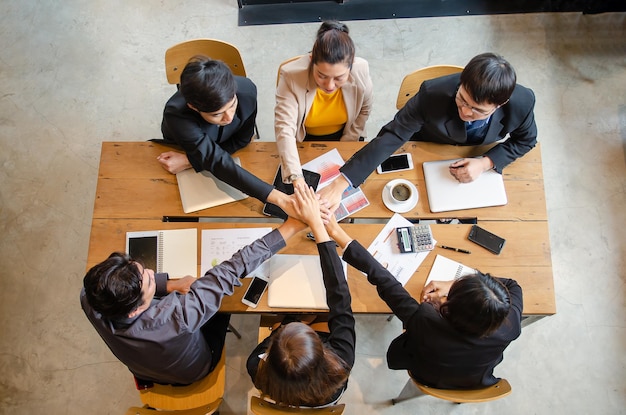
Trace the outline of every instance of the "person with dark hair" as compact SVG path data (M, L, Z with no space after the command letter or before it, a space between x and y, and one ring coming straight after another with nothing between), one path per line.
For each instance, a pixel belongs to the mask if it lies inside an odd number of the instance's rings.
M241 285L240 278L244 277L285 246L285 241L306 226L290 217L276 229L235 253L231 258L210 269L199 279L188 276L180 280L169 280L166 273L158 274L124 254L114 253L106 260L90 269L84 278L80 297L81 305L88 319L115 356L143 383L154 382L164 384L190 384L202 379L216 367L222 353L230 315L217 313L224 295L232 295L235 288Z
M281 207L287 213L291 212L289 197L235 163L231 154L246 146L253 136L257 110L257 93L255 84L248 78L233 75L227 65L220 61L200 55L191 58L181 74L179 90L166 102L161 126L164 142L177 144L186 152L168 151L159 155L158 160L167 171L173 174L192 167L197 172L204 170L210 171L220 180L263 202L270 202Z
M374 258L358 241L354 240L336 223L330 222L327 227L330 236L344 249L343 260L366 275L370 283L376 286L379 295L402 322L405 330L401 335L392 341L387 352L387 362L390 369L406 369L418 381L431 387L447 389L477 388L495 384L499 380L493 374L494 367L502 361L505 348L521 334L521 324L523 300L521 287L512 279L495 278L479 272L453 281L433 281L423 288L421 304L409 294L397 279Z
M371 110L373 89L367 61L355 56L355 48L346 25L336 21L329 21L321 23L312 51L284 65L280 69L276 94L275 117L275 135L281 161L283 180L287 183L304 181L296 142L309 141L358 141L366 136L365 126Z
M319 192L333 206L337 206L347 185L360 186L378 165L407 141L425 141L462 146L473 145L489 145L507 139L494 145L480 157L460 159L450 165L450 174L462 183L474 181L484 172L492 169L499 173L509 164L529 151L536 145L537 129L534 117L535 97L533 91L516 83L516 74L511 65L501 56L491 53L485 53L474 57L460 73L424 81L418 91L395 116L393 120L381 128L377 137L356 153L340 169L343 175Z
M337 254L335 243L330 238L320 217L317 197L311 188L296 186L297 210L305 222L310 226L317 243L329 310L328 317L328 325L330 333L317 333L308 325L295 319L287 317L277 329L253 350L247 361L247 369L255 386L265 395L280 404L294 406L318 407L333 404L341 397L347 386L347 380L355 359L355 322L351 308L351 298L341 262Z

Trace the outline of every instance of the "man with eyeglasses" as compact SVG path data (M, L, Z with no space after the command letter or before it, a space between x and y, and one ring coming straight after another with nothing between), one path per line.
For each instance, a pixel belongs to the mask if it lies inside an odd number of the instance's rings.
M499 173L510 163L530 151L536 144L537 129L534 118L534 91L517 84L515 71L505 59L493 53L485 53L474 57L460 74L449 75L423 82L418 93L397 113L393 120L383 127L376 138L358 152L341 168L342 176L319 193L333 206L337 204L343 191L348 185L359 186L378 165L407 141L424 141L455 145L487 145L505 139L491 148L480 157L461 159L450 165L450 173L460 182L470 182L476 179L485 171L493 169Z

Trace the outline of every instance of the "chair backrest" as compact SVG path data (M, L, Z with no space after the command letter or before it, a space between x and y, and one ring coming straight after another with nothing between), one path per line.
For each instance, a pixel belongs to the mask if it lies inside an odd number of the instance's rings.
M213 59L220 60L229 66L233 74L245 77L246 73L244 65L239 50L232 44L218 40L212 39L196 39L183 42L168 48L165 54L165 63L167 79L170 84L179 84L181 73L191 57L198 55L205 55Z
M140 397L143 404L160 410L188 410L201 407L212 406L217 402L216 409L224 396L225 384L225 374L226 370L225 363L225 352L223 352L219 362L213 371L203 379L188 386L178 386L154 384L154 387L140 391Z
M253 414L258 415L270 415L293 414L330 415L335 415L342 414L345 409L345 404L339 404L322 408L297 408L285 407L266 401L261 398L256 396L251 396L250 407Z
M418 382L413 379L414 384L424 393L438 398L457 403L477 403L491 401L507 396L512 393L512 387L506 379L500 379L500 381L491 386L479 389L463 390L458 390L438 389L429 387Z
M304 55L298 55L281 62L281 64L279 66L277 73L277 79L276 84L277 86L280 78L280 71L282 67L286 64L296 60L300 58L300 57Z
M200 407L186 410L173 410L171 411L167 410L163 411L154 409L147 407L132 407L128 409L125 415L210 415L216 413L217 410L222 401L221 399L208 405L204 405Z
M398 110L402 108L410 98L418 92L423 81L455 73L461 72L464 67L452 65L435 65L419 69L405 76L401 84L397 99L396 106Z

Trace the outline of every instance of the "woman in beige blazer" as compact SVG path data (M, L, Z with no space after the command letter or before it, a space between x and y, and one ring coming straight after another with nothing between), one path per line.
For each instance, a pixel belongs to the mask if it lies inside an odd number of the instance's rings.
M373 88L367 61L361 58L355 57L354 46L345 24L333 21L323 23L318 31L316 40L311 53L302 56L282 66L280 70L276 94L275 119L275 135L281 159L283 181L287 183L296 183L304 180L296 143L304 141L356 141L365 137L365 125L371 110ZM330 133L318 135L306 130L312 118L323 123L330 114L339 129ZM328 111L324 114L322 106L323 100L335 95L339 100L329 105ZM315 116L311 117L311 110L315 101L316 107Z

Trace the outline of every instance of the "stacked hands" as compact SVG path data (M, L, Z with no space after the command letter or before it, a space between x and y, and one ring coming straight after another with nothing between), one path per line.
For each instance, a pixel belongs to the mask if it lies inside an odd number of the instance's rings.
M330 241L331 239L338 243L344 249L351 240L351 239L337 223L327 201L318 194L310 187L302 183L296 183L294 186L294 194L290 196L290 201L287 213L289 216L285 223L286 225L290 222L300 230L310 227L317 243Z

